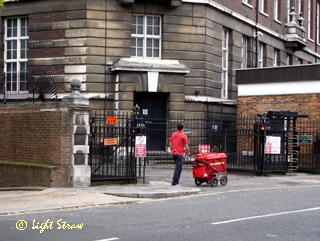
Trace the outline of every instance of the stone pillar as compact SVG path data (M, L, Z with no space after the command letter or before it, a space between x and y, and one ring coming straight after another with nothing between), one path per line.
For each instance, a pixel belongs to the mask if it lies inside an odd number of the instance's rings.
M72 156L70 172L70 186L77 187L86 187L90 186L91 178L91 169L88 164L89 146L88 140L90 132L89 121L89 114L92 109L89 105L89 99L81 95L79 91L81 87L81 81L77 79L73 79L70 83L72 92L69 96L64 97L62 101L68 107L73 119L73 126L72 151Z

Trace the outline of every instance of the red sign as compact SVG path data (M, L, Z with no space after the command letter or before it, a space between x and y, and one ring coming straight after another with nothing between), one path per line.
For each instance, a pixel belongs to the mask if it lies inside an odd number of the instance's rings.
M136 136L135 141L135 157L146 157L146 136Z
M107 117L107 119L106 124L109 125L117 125L117 117Z

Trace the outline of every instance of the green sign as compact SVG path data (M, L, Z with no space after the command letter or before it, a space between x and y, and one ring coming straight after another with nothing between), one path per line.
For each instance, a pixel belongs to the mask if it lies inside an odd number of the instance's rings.
M299 135L299 143L306 144L312 144L312 135Z

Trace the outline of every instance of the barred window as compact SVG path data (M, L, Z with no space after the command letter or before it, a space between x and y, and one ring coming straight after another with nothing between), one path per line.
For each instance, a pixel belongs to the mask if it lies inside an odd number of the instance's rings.
M15 18L11 19L5 19L5 50L4 54L5 66L5 71L6 83L5 85L6 91L19 93L20 92L27 91L27 87L28 59L28 45L27 47L29 37L28 34L28 18Z
M132 15L131 38L131 57L154 58L161 58L161 18L157 16L152 16Z

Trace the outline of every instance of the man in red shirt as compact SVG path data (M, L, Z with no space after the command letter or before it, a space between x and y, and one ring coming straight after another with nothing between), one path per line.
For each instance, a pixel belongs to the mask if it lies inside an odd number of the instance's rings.
M179 181L182 170L183 158L184 154L189 155L189 150L187 136L183 133L184 127L184 123L179 123L177 126L178 131L173 133L170 139L170 150L176 165L175 167L173 179L172 184L172 186L179 187L180 187L180 185Z

